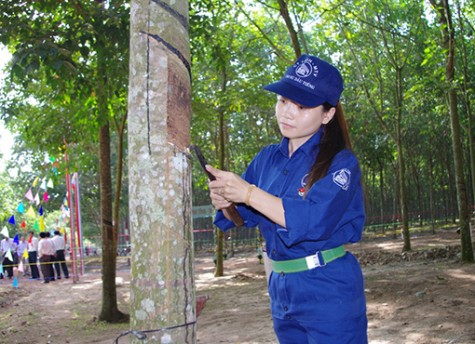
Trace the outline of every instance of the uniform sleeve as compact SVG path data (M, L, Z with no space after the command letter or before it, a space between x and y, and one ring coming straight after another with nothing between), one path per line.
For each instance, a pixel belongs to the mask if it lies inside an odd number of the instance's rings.
M237 205L237 209L244 221L244 226L249 228L256 227L258 223L254 212L247 207L242 204ZM226 218L221 210L217 211L214 223L217 227L224 231L225 231L233 228L237 226L231 221Z
M259 171L259 162L267 153L268 148L262 149L251 162L244 173L241 175L242 179L243 179L252 184L258 185L259 183L258 179ZM256 227L259 223L259 217L256 211L249 207L244 204L237 204L237 209L244 221L244 226L249 228ZM228 230L235 227L234 223L225 217L222 211L217 211L214 223L217 227L224 231Z
M358 162L354 154L346 149L336 155L327 175L315 183L308 192L306 198L283 198L283 203L287 228L278 230L277 233L288 246L304 241L314 241L327 240L336 232L341 229L348 230L361 231L364 221L364 211L360 179L361 175ZM362 234L355 233L355 239Z

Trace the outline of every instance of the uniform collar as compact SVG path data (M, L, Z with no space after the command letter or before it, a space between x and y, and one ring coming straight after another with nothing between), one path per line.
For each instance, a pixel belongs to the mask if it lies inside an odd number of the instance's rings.
M315 148L317 147L320 142L323 135L323 124L318 131L312 136L301 146L297 150L294 154L298 152L302 152L306 155L310 157L314 157L315 152ZM285 157L289 157L289 140L287 137L283 137L279 145L279 150Z

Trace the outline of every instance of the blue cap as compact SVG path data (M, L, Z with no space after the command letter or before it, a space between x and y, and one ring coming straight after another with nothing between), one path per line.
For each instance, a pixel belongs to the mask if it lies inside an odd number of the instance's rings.
M283 78L278 82L265 86L264 89L275 93L306 107L315 107L327 102L333 106L338 105L343 88L343 80L341 74L334 66L323 60L311 55L302 55L292 66L288 68Z

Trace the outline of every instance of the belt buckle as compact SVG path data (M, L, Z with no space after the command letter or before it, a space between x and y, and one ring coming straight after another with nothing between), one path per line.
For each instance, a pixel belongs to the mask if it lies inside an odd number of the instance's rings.
M316 255L308 256L304 259L306 259L307 266L309 270L319 267L322 267L326 265L326 264L324 261L320 251L318 251L314 254Z

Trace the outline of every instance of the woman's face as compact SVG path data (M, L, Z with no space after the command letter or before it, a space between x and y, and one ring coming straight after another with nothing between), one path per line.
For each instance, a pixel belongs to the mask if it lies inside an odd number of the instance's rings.
M277 98L277 102L275 112L281 134L289 139L293 149L292 149L291 153L294 151L304 143L319 130L322 124L326 124L332 119L336 109L333 106L327 113L322 105L316 107L310 108L302 106L280 95Z

